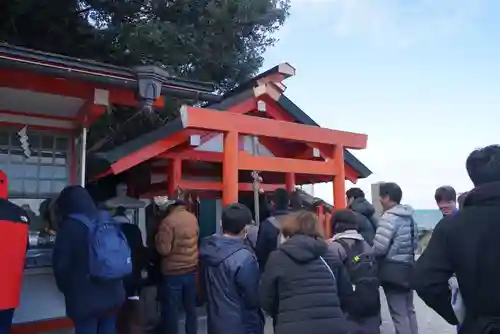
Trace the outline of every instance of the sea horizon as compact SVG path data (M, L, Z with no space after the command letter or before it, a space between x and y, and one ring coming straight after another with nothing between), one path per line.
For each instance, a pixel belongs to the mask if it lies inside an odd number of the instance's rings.
M441 220L442 216L442 214L440 210L436 209L415 209L414 216L416 221L419 228L433 229L437 223Z

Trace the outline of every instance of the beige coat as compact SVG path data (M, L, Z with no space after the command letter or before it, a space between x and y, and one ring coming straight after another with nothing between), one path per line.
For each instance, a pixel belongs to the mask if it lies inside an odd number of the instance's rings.
M156 249L161 256L161 270L164 275L179 275L195 271L198 263L198 246L199 228L197 218L184 207L181 206L176 208L167 216L163 220L160 224L155 240Z

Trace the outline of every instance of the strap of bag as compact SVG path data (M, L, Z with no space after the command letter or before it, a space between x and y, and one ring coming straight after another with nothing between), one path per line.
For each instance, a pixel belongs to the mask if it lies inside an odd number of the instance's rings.
M411 236L411 240L412 258L412 262L415 262L415 250L414 246L415 238L415 221L412 215L411 217L411 222L410 220L411 227L410 225Z
M335 282L336 279L334 274L327 262L325 261L323 257L320 256L319 258L323 263L329 272Z
M350 260L354 257L362 253L363 253L364 247L363 248L363 243L359 242L362 240L355 240L354 238L354 243L351 247L345 240L341 239L339 239L334 241L338 242L345 250L347 256L346 259ZM360 245L357 248L356 245Z
M342 239L337 239L339 240L335 240L335 242L338 242L343 248L346 253L346 259L344 260L350 260L351 254L351 248L346 241Z

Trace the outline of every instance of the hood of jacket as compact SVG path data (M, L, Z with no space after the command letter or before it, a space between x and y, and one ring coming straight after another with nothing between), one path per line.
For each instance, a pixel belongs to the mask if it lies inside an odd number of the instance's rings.
M414 210L411 206L407 205L398 204L392 208L385 211L385 213L394 215L402 217L409 217L413 215L414 211Z
M244 239L239 237L230 237L219 235L213 235L203 239L199 249L200 257L202 261L206 264L210 266L216 266L235 253L243 249L248 249L249 251L248 246L244 243Z
M373 205L364 198L356 198L351 204L349 207L352 210L359 213L368 218L372 217L375 213L375 209Z
M86 216L91 219L95 218L98 214L98 210L93 200L87 191L87 190L80 186L71 186L65 188L60 194L57 200L57 208L60 214L63 218L73 214L82 214Z
M500 182L493 182L480 185L471 190L467 195L464 202L464 208L470 206L477 206L475 205L483 206L498 205L500 202Z
M282 244L279 249L288 255L293 261L300 263L305 263L310 262L325 254L327 250L327 245L324 240L320 239L316 239L312 237L303 235L295 235Z
M365 240L362 235L357 232L359 231L353 230L347 230L345 231L337 234L332 238L329 240L334 241L341 239L347 239L360 240L364 241Z

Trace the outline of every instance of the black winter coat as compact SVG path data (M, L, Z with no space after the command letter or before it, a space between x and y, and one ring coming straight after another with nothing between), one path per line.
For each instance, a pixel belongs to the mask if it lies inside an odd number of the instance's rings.
M274 334L303 334L307 333L322 334L340 334L349 333L349 326L344 316L342 309L346 304L352 289L342 263L335 261L327 249L326 243L322 240L302 235L297 235L290 238L271 254L262 277L260 291L262 308L273 317L275 325ZM327 262L333 273L334 277L321 258Z
M261 271L263 271L266 265L268 258L272 251L276 250L278 241L279 231L269 220L269 217L260 223L256 243L255 250ZM278 218L281 216L286 215L290 212L286 210L275 210L272 217Z
M417 262L414 272L413 286L418 294L426 303L451 324L458 324L450 303L451 296L448 281L455 272L466 309L466 316L465 321L460 330L461 334L500 333L500 245L499 241L500 231L500 182L487 184L477 187L468 193L464 205L464 209L452 216L443 218L434 229L432 237L426 249ZM480 329L490 317L496 318L493 331L489 332Z
M203 294L207 301L207 334L263 334L264 324L264 317L260 307L257 293L260 275L257 260L253 252L244 242L242 238L236 238L214 235L203 240L200 246L200 261L203 280Z
M147 269L148 261L148 252L146 247L144 247L141 230L137 225L129 223L122 223L120 227L128 243L131 250L131 254L133 269L133 273L124 279L124 285L127 297L134 296L139 296L143 279L142 276L142 271Z
M356 198L353 202L349 207L353 212L357 213L357 217L358 231L369 245L372 246L376 231L378 223L375 214L375 209L372 204L363 198Z

